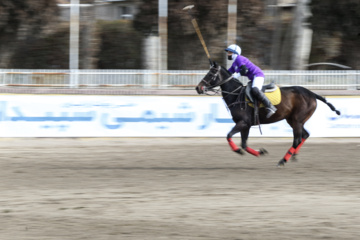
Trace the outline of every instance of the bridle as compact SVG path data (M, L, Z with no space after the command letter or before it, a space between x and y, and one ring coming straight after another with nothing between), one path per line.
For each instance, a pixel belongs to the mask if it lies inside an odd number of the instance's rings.
M216 69L217 69L216 73L212 74L214 73L209 72L208 75L212 75L210 80L208 80L208 81L203 78L201 81L206 83L209 87L206 87L205 92L206 95L214 95L220 92L226 93L228 97L228 95L237 95L235 92L243 87L243 85L240 86L234 90L230 92L224 91L220 89L214 90L214 88L222 85L232 80L236 80L235 79L232 75L229 77L225 79L224 80L221 74L220 75L221 68L220 64ZM219 79L221 80L217 83L213 85L212 86L211 82L216 81L217 77L221 78ZM208 94L207 91L211 91L215 93L213 94Z
M216 73L209 72L208 75L212 75L210 80L208 80L208 81L203 78L201 81L205 82L205 83L210 86L206 88L210 90L216 87L220 86L231 80L233 77L231 76L228 78L224 80L222 79L222 75L220 74L221 68L220 64L216 69L217 69ZM216 81L216 80L219 74L220 82L214 85L211 85L211 82ZM212 68L214 68L213 66Z

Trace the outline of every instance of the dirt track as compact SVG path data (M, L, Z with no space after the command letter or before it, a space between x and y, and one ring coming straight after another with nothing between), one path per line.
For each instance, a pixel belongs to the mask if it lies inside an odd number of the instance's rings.
M258 158L249 155L239 156L229 150L225 138L205 139L158 138L146 139L135 138L101 139L0 139L0 191L0 240L34 239L38 240L91 239L101 240L136 239L183 239L198 240L217 239L221 240L260 239L360 239L360 159L360 139L309 139L301 151L298 162L290 162L283 168L276 168L276 164L291 145L291 139L250 139L249 145L254 148L265 147L270 155Z

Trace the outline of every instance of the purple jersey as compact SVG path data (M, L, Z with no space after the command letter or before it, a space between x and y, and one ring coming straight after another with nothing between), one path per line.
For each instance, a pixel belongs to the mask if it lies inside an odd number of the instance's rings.
M248 69L248 73L244 76L247 76L251 81L253 80L255 76L260 77L264 77L264 75L261 69L250 61L249 59L240 55L237 56L237 57L230 68L227 70L232 73L233 73L237 72L238 74L240 70L240 66L245 65Z

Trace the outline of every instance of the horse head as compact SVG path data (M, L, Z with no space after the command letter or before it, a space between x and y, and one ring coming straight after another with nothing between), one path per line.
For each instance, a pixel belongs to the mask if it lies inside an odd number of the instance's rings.
M221 88L224 84L229 82L229 80L233 79L232 74L226 70L226 69L219 65L215 62L213 62L208 73L205 76L199 83L195 88L198 94L202 94L214 88L220 86Z
M215 62L213 62L213 63L210 67L210 69L207 74L206 74L195 88L198 93L198 94L202 94L208 90L210 90L215 87L219 86L220 78L221 66L219 65Z

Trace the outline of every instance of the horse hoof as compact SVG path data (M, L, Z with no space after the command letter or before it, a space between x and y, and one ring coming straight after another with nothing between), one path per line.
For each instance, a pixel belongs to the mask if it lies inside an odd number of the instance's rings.
M292 163L293 162L297 162L298 161L297 156L297 154L294 154L291 158Z
M286 162L287 161L283 159L279 161L277 165L277 167L284 167Z
M264 155L269 153L268 152L266 149L262 148L259 150L260 155Z
M238 148L240 149L235 150L235 152L241 155L244 155L245 153L242 149Z

